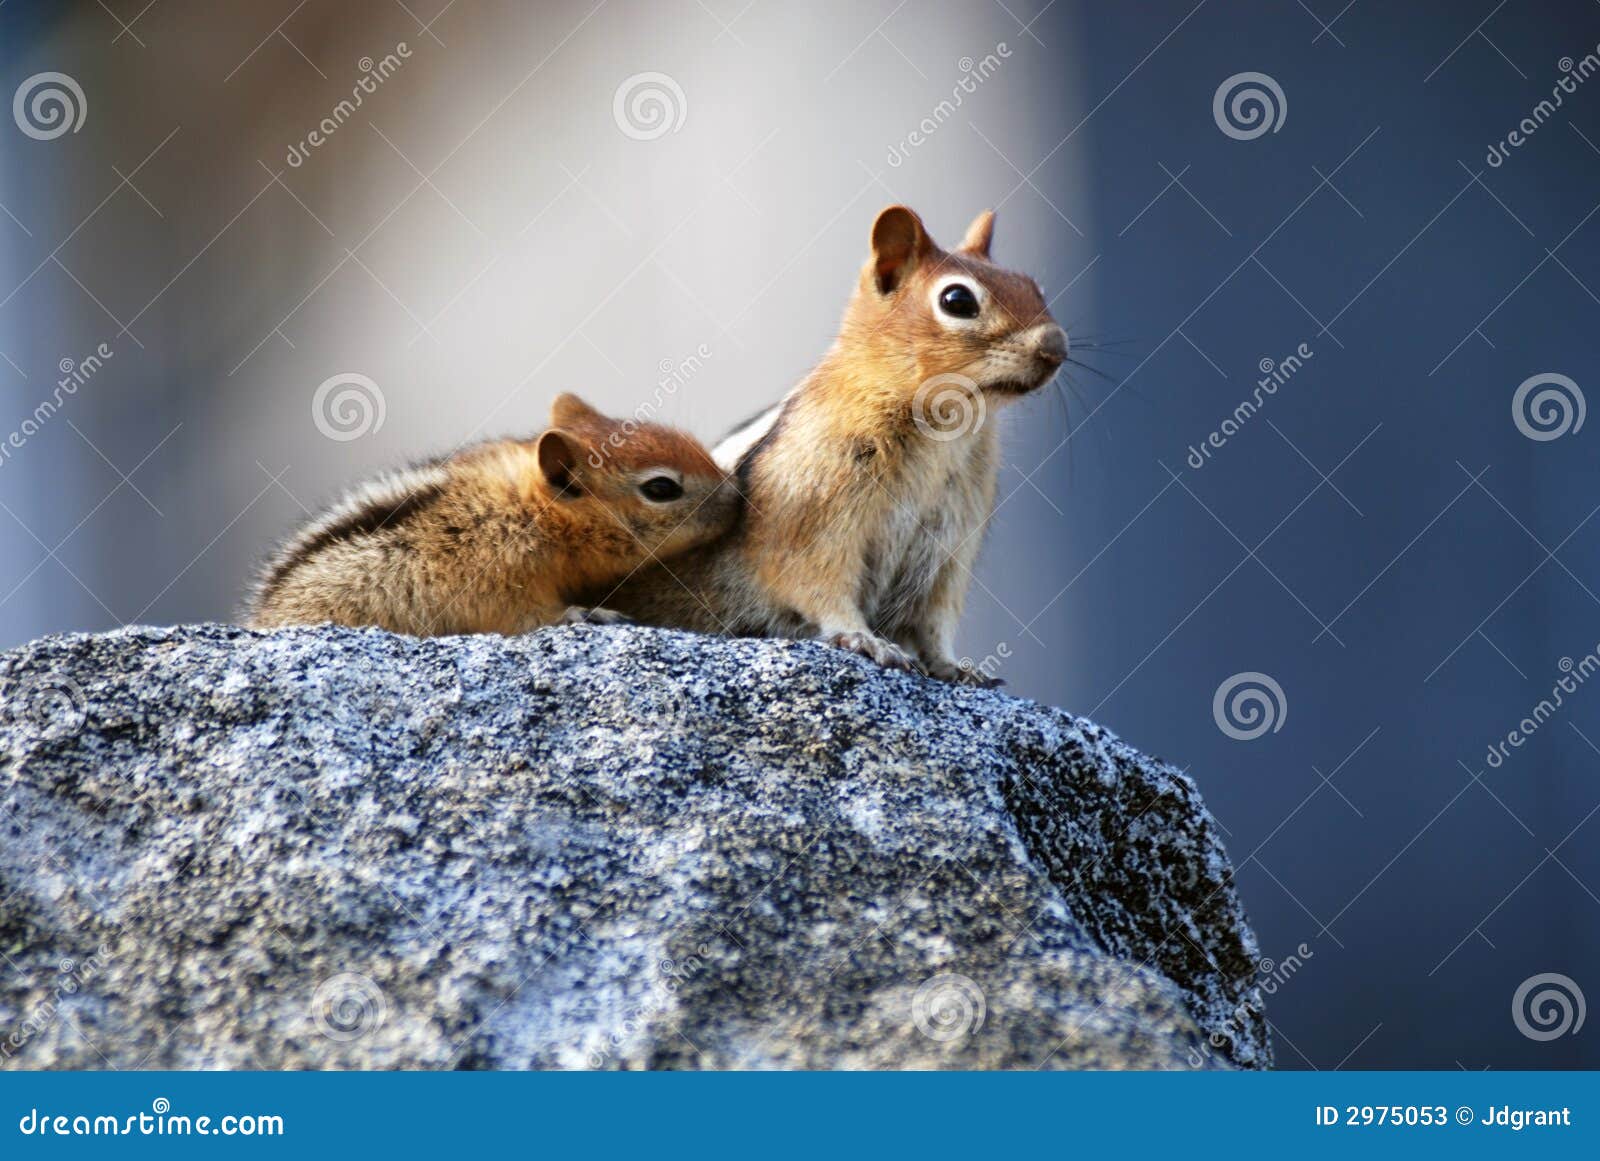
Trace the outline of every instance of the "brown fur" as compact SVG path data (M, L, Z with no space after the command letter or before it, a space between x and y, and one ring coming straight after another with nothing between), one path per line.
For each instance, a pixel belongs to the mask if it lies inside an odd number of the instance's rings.
M552 405L550 429L533 439L492 441L367 484L295 535L268 566L253 595L248 621L257 628L331 622L425 636L488 632L514 634L582 614L604 620L605 611L568 610L576 594L596 586L618 583L631 569L702 544L728 532L740 514L732 482L694 438L669 428L608 419L573 395L562 395ZM664 502L649 500L639 489L645 480L664 475L681 483L683 496Z
M737 468L748 509L737 535L663 565L642 569L616 589L600 588L591 595L640 620L706 631L751 635L817 636L890 665L917 668L948 680L982 680L953 659L953 636L996 489L998 451L993 410L1047 382L1067 354L1066 341L1032 278L996 267L988 258L994 215L980 214L954 253L937 248L913 211L891 206L874 222L869 256L832 349L784 402L764 436L742 454ZM976 390L954 396L983 421L943 439L928 434L938 413L928 393L941 376L964 376ZM978 319L952 323L933 300L952 276L985 295Z

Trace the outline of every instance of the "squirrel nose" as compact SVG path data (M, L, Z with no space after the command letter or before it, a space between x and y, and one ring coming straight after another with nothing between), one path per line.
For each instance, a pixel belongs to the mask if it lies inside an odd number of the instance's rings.
M1068 349L1068 340L1065 332L1059 325L1047 324L1037 329L1034 342L1034 349L1037 356L1049 362L1058 364L1066 360Z

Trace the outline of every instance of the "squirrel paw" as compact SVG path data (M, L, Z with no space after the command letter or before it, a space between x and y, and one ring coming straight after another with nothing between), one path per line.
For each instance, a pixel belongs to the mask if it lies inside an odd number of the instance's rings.
M634 620L626 615L600 607L587 608L579 606L569 606L560 620L564 624L586 624L609 625L634 624Z
M930 676L951 683L985 689L992 689L1005 684L1003 680L987 676L976 667L970 664L962 664L950 659L939 659L927 663L926 670Z
M886 668L897 669L919 674L923 672L922 667L913 656L892 642L868 632L843 632L824 637L825 642L834 647L861 654Z
M987 676L975 668L958 667L958 674L953 680L957 683L983 689L994 689L1002 687L1006 684L1003 679Z

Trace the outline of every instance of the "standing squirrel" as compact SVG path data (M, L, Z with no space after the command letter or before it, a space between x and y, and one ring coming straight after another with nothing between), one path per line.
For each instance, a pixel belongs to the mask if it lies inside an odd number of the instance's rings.
M490 441L367 483L298 531L267 565L251 597L248 621L255 628L331 622L423 636L474 633L514 634L562 621L620 619L606 610L571 607L573 596L582 590L613 585L648 561L707 543L731 530L741 514L735 484L694 438L669 427L608 419L571 394L562 394L551 405L550 428L534 439Z
M588 596L646 623L741 635L813 636L888 665L970 684L996 684L954 659L953 638L987 519L994 506L999 460L996 426L989 412L1046 384L1068 356L1068 341L1032 278L997 267L989 259L994 217L988 210L973 221L956 251L941 251L912 210L894 205L878 215L870 235L871 250L834 345L817 366L781 403L735 432L718 448L720 463L736 471L746 513L734 535L667 563L645 567L614 587L599 585Z

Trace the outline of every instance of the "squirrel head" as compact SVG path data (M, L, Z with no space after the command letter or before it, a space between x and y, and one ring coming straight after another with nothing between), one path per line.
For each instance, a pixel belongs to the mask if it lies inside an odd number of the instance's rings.
M713 540L730 531L740 516L739 495L729 475L716 465L701 443L687 433L663 425L604 416L574 394L563 393L551 404L550 427L538 437L535 450L539 474L550 497L574 517L593 517L600 532L632 533L620 538L624 551L641 562L654 552L678 552Z
M892 362L896 382L920 384L935 376L948 375L968 379L986 394L1007 398L1031 392L1046 383L1066 359L1069 344L1033 278L995 266L990 257L995 214L986 210L973 220L957 249L946 252L934 243L916 212L898 204L880 212L871 230L871 252L846 316L843 341L861 345L877 359Z

